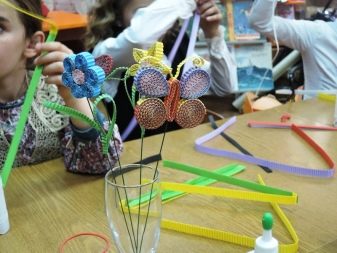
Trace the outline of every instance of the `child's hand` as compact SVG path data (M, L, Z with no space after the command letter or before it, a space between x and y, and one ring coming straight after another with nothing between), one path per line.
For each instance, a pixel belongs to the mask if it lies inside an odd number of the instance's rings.
M35 59L34 63L37 65L44 65L43 72L42 74L47 77L45 83L54 84L58 86L60 95L62 96L64 100L70 98L71 94L68 88L63 85L62 80L62 74L64 70L63 61L68 55L74 53L67 47L59 42L49 42L45 43L39 43L36 45L36 49L40 56ZM46 52L42 55L41 52Z
M203 30L206 38L212 38L218 36L220 31L219 28L222 19L222 15L219 9L216 5L214 0L197 0L198 10L200 14L201 18L200 22L200 26Z
M43 71L43 75L47 76L46 83L52 84L56 84L58 87L60 96L62 97L66 105L72 108L81 112L91 118L93 119L91 109L88 102L85 98L77 99L73 97L70 91L67 87L63 85L62 80L62 73L64 72L63 61L68 55L74 53L67 47L59 42L48 42L46 43L39 43L35 46L38 53L44 52L47 54L40 54L40 56L35 59L34 63L37 65L44 65ZM80 120L75 119L71 118L72 124L78 128L87 128L90 127Z

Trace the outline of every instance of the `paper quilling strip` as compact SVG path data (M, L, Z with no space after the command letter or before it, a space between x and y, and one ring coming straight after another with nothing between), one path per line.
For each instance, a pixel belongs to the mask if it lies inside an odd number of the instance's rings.
M333 177L335 170L335 165L333 161L325 151L316 143L304 132L300 128L295 125L291 125L291 130L295 132L299 136L305 140L312 148L316 150L325 161L329 167L327 169L325 168L313 169L291 165L284 164L260 158L247 155L219 149L205 146L203 144L208 141L214 138L218 135L236 122L236 117L229 118L230 119L217 129L199 138L195 142L195 149L203 153L206 153L211 155L227 157L233 159L255 164L262 165L272 169L278 170L289 173L317 177Z
M203 177L191 180L182 184L180 183L162 182L161 185L163 203L167 203L186 194L191 193L204 195L255 201L270 202L274 210L288 231L294 243L288 244L280 244L279 248L281 253L297 253L299 240L295 231L290 222L277 204L297 204L297 194L272 187L266 186L260 176L258 178L259 183L256 183L231 177L235 172L239 172L243 168L237 165L229 165L220 170L215 171L211 171L171 161L165 160L163 162L164 167L167 167L198 175ZM196 225L179 222L167 219L162 219L161 224L162 228L171 230L183 233L227 242L247 247L253 248L255 243L255 238L239 234ZM258 191L256 192L247 191L205 186L215 182L223 182L236 185L248 189ZM131 207L130 212L138 206L139 201L147 203L149 199L149 195L144 195L134 200L130 199L127 205ZM127 203L123 203L123 210L127 211L125 207Z

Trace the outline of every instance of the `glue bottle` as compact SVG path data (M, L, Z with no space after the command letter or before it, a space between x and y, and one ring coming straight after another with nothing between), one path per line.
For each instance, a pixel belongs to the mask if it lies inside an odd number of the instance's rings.
M273 239L272 235L273 217L271 213L267 212L263 214L262 222L263 228L263 232L262 236L258 237L255 242L255 246L254 250L249 252L250 253L278 253L278 242L274 237Z
M7 209L5 199L2 182L2 180L0 176L0 235L2 234L6 234L9 230L10 227L9 222L8 212Z

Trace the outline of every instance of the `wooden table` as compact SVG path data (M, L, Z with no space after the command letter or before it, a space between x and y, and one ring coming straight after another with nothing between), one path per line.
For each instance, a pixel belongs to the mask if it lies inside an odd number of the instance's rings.
M58 245L67 237L81 231L93 231L102 233L110 237L110 233L104 211L104 181L102 177L83 176L65 172L61 159L57 159L46 163L14 170L9 179L8 186L5 191L10 218L11 228L8 234L0 236L0 252L57 252ZM279 172L268 174L255 165L247 164L246 170L235 177L256 181L257 174L261 174L268 185L296 192L299 196L298 205L285 205L281 206L296 230L300 240L300 252L331 253L337 250L337 178L323 179L297 176ZM247 119L278 121L283 112L292 114L292 122L298 123L330 125L333 119L334 104L330 102L311 100L294 104L288 104L271 110L239 116L236 124L226 132L256 156L313 168L318 167L326 167L325 163L295 134L289 130L281 129L257 129L247 128ZM260 221L264 211L271 211L271 207L265 203L193 195L189 195L164 205L163 217L185 222L243 234L255 237L261 233ZM213 169L236 161L199 153L193 149L194 139L212 130L207 123L196 128L171 132L166 135L163 158L197 166ZM178 233L162 229L158 253L173 252L210 252L214 253L233 252L247 252L249 249L218 241ZM329 153L335 162L337 154L337 132L305 131ZM72 242L65 252L100 252L101 242L90 238L83 238ZM161 181L181 182L194 176L160 166ZM136 141L125 143L125 151L122 157L122 163L130 163L138 160L140 143ZM150 155L158 152L162 135L149 137L145 141L145 155ZM291 243L291 237L276 218L273 234L282 243ZM206 144L212 146L237 151L220 136ZM220 187L231 187L224 184L215 184ZM116 252L113 246L110 252Z

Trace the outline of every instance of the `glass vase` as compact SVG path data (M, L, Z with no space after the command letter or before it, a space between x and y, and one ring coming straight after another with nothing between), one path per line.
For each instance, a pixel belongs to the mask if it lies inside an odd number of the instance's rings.
M148 253L156 252L160 234L161 208L161 195L159 181L159 171L148 166L137 164L131 164L119 167L116 167L105 175L105 200L106 212L113 239L119 252L122 253Z

